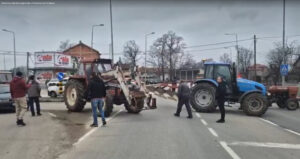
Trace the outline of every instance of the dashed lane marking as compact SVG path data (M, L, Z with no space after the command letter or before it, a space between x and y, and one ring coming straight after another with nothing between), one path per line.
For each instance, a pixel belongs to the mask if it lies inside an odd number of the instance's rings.
M214 129L210 128L207 129L210 131L213 136L218 137L218 135Z
M206 121L203 119L201 119L201 121L206 127L208 125Z
M294 131L289 129L284 129L287 131L296 135L300 136L300 133Z
M195 113L198 118L201 118L201 115L199 113Z
M278 125L268 120L261 118L259 119L261 120L272 125L277 126L278 126Z
M225 141L221 141L219 142L221 145L233 159L240 159L240 157L229 147Z
M48 114L52 117L56 118L57 116L54 114L49 112Z
M98 129L102 127L102 125L101 123L101 127L97 128L98 127L93 128L81 137L78 139L79 140L72 145L75 146L76 146L90 135ZM121 112L124 111L122 109L120 110L116 113L106 120L107 122L112 119L116 116Z
M233 146L244 146L259 147L276 148L293 149L300 149L300 144L296 144L280 143L276 143L266 142L264 143L260 142L231 142L233 143L229 143L228 145Z

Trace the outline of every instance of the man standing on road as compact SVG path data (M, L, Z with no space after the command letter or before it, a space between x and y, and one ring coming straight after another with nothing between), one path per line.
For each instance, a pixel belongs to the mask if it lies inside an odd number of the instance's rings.
M182 109L183 104L185 104L188 114L187 118L193 118L191 108L189 104L190 93L190 89L187 84L182 81L180 81L180 84L178 88L178 94L177 92L178 100L177 110L176 113L174 115L178 117L180 116L180 113Z
M31 85L31 81L29 81L29 84L26 84L25 81L22 76L23 76L22 72L17 72L16 75L10 83L10 89L11 95L15 103L17 120L17 125L20 126L24 126L26 125L23 120L23 117L26 111L27 107L26 94L27 90Z
M103 81L99 76L100 76L100 72L98 77L96 73L92 73L90 81L88 87L87 94L89 99L91 99L92 110L93 114L93 124L91 124L91 127L98 127L98 122L97 117L98 117L97 113L97 109L100 111L102 119L103 126L106 125L105 116L104 112L102 109L102 108L104 104L104 100L106 96L106 90L105 85Z
M41 89L39 84L35 79L35 75L34 77L33 75L29 77L29 81L32 81L31 86L28 90L28 92L29 104L32 116L35 116L34 103L35 103L37 111L37 115L40 116L41 116L40 109L40 104L39 100Z
M226 86L225 82L224 82L222 77L219 76L217 79L218 85L216 92L216 98L217 102L221 115L221 119L215 122L220 123L224 123L225 121L225 110L224 106L225 100L226 90Z

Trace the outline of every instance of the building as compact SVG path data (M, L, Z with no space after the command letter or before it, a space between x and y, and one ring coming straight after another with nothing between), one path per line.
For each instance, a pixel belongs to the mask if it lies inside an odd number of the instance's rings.
M248 74L248 79L252 80L256 80L257 82L261 82L263 83L267 81L267 78L269 74L269 70L267 66L265 65L259 64L255 64L257 65L253 65L249 67L248 68L249 73ZM255 69L256 71L256 79L255 76Z
M300 56L299 56L292 66L292 67L289 73L288 72L288 76L287 78L288 82L293 83L295 83L300 82Z
M73 46L63 51L63 54L71 56L76 57L79 59L83 58L94 59L99 59L101 54L100 53L100 52L83 43L80 40L79 44Z

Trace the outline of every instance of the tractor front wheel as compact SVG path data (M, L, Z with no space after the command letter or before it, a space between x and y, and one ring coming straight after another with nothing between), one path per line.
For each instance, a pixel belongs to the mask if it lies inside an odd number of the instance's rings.
M243 110L245 113L246 114L250 116L260 116L264 114L267 111L268 107L267 101L265 97L262 94L258 93L251 93L244 98L241 103L242 105Z
M190 102L192 106L196 111L201 112L211 112L215 110L216 109L215 98L216 89L213 85L206 83L200 83L198 84L192 88L190 100Z
M144 106L144 99L142 98L140 99L135 99L137 100L132 99L131 105L127 104L129 103L127 102L124 104L126 109L128 112L128 113L132 113L137 114L142 111L142 110Z
M85 89L84 85L79 81L75 80L69 80L65 86L64 97L64 101L69 111L78 112L82 111L86 103L85 96L84 98Z
M286 103L286 106L288 110L295 110L299 108L299 101L298 103L297 99L288 99Z
M107 95L105 99L105 103L103 109L105 116L105 117L109 117L111 114L113 110L113 104L114 100L113 102L113 96L109 95Z

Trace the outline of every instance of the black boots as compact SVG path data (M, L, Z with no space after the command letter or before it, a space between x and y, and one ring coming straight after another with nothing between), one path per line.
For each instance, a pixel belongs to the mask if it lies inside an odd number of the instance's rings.
M176 113L175 112L174 116L179 117L180 117L180 115Z
M20 120L16 120L18 121L16 122L18 126L26 126L26 125L21 118Z
M219 123L225 123L225 120L224 119L220 119L215 122Z
M105 126L106 125L106 121L104 121L106 120L102 121L102 125Z

